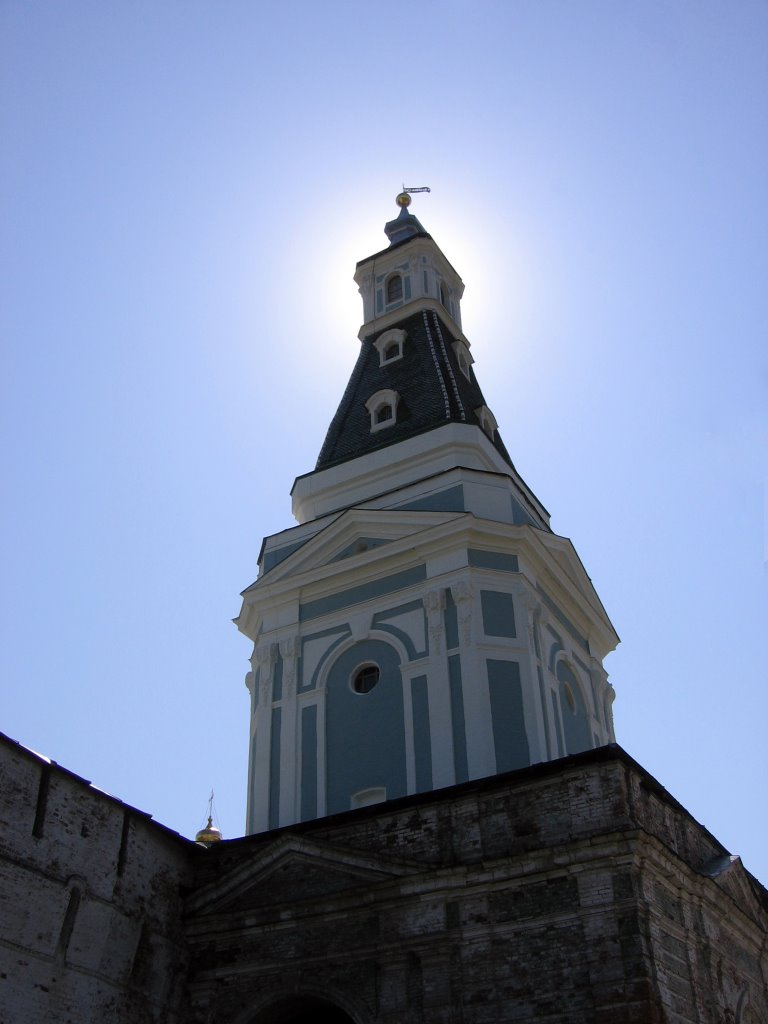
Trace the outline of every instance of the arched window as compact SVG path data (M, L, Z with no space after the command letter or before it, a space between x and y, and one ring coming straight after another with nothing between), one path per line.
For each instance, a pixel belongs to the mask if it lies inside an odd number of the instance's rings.
M487 406L481 406L474 410L477 417L483 430L492 441L497 430L497 423L493 415Z
M394 362L402 358L404 349L404 344L406 337L406 333L404 330L395 328L386 331L377 338L373 343L379 353L380 361L380 366Z
M391 389L382 389L370 397L366 403L366 407L371 417L371 432L375 432L389 427L396 422L398 402L400 397L398 392Z
M386 284L386 301L388 304L403 300L403 280L401 274L393 274L388 280Z
M463 375L469 380L471 380L470 366L473 361L473 358L470 353L467 345L462 341L457 341L453 343L452 347L456 356L459 367Z
M556 675L559 685L560 711L565 737L566 750L569 755L594 747L590 729L589 714L575 671L566 661L561 659L557 662Z
M568 683L562 683L562 691L565 697L568 706L572 714L576 714L576 701L572 690Z
M365 789L351 795L350 804L351 809L368 806L379 803L384 802L387 796L386 791L386 787L375 787Z

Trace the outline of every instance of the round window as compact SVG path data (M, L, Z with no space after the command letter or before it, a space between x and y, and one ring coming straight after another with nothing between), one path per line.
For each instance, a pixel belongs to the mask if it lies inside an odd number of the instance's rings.
M379 666L371 664L363 667L356 672L352 681L352 687L354 691L359 694L365 694L370 692L376 685L379 682L380 674Z

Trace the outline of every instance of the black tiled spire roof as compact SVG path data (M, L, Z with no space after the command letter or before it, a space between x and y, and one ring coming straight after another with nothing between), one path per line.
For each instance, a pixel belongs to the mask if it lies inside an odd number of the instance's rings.
M380 357L374 343L384 330L373 333L363 340L360 354L340 404L330 426L316 464L318 470L358 457L451 422L482 426L474 410L486 404L471 367L469 381L459 366L453 343L458 340L441 317L432 308L418 311L385 329L401 328L406 332L402 358L380 366ZM372 434L366 401L381 389L392 389L400 395L395 423ZM497 431L492 443L511 467L512 461Z

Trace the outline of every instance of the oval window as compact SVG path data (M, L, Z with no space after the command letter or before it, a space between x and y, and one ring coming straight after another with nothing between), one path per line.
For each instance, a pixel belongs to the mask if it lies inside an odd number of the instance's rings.
M380 671L377 665L370 664L363 667L356 672L352 681L352 687L354 691L359 694L365 694L370 692L377 684L380 678Z

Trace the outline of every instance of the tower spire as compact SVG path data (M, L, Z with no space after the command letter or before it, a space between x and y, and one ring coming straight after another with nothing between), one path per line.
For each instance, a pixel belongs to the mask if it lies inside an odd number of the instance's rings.
M360 352L313 471L297 479L291 492L297 526L265 539L259 558L259 579L245 590L237 625L255 644L246 682L251 696L248 830L260 831L546 761L612 741L611 690L601 661L619 640L570 541L551 532L548 513L516 471L480 387L461 320L462 279L410 209L410 191L398 196L399 215L384 227L390 246L358 262L355 277L364 302Z

